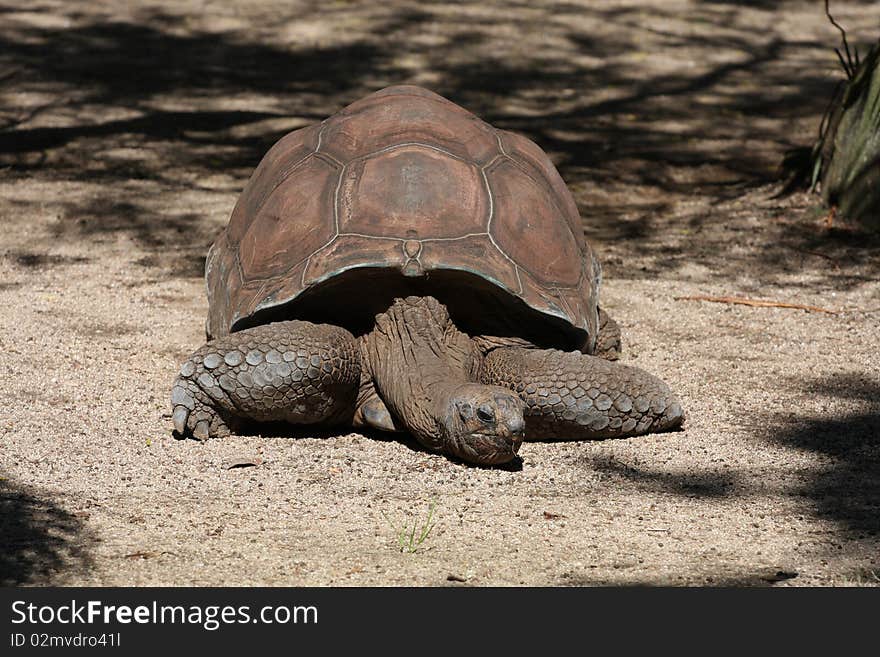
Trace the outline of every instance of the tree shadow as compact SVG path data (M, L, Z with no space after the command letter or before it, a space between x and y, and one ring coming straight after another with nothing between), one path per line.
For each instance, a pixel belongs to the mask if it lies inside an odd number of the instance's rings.
M799 487L795 493L809 499L817 516L834 522L849 534L860 538L877 537L880 532L880 405L880 381L854 376L838 376L805 384L805 391L812 396L850 401L855 409L848 414L829 417L769 418L768 438L781 445L822 455L824 465L817 470L808 482ZM874 540L880 548L880 537Z
M665 494L688 498L722 498L738 494L741 485L733 474L715 471L689 472L680 474L639 468L607 456L585 457L589 468L598 473L612 485L623 484L649 494Z
M786 494L806 500L815 517L836 523L850 538L864 539L880 536L880 380L852 375L822 379L804 384L804 392L814 398L829 398L835 416L823 417L794 416L790 414L768 416L760 422L761 436L769 442L789 449L804 450L821 456L820 465L815 466L802 484L786 488ZM713 470L679 474L637 467L608 456L585 456L585 465L614 484L623 484L647 493L699 498L747 497L757 492L737 474ZM849 413L840 413L841 406L853 408Z
M158 204L149 192L131 192L124 195L102 196L85 201L60 201L59 206L59 220L50 226L49 233L53 239L63 241L83 240L92 243L110 242L119 234L124 234L135 240L149 254L132 260L133 265L147 269L159 269L169 278L201 278L204 274L205 255L215 233L197 212L179 210Z
M88 534L81 519L51 502L43 494L0 477L0 586L40 585L53 583L58 575L87 570L92 563L85 545L84 537Z
M77 166L77 178L155 178L174 182L174 177L165 175L163 163L133 160L127 169L92 167L82 153L50 162L15 157L87 142L130 146L149 149L150 144L170 142L187 147L166 154L175 158L175 165L207 170L253 167L269 147L288 130L236 137L229 130L241 125L291 115L278 100L296 98L295 115L310 123L323 119L340 102L328 104L326 99L349 96L383 57L378 48L358 43L305 49L288 49L263 43L235 33L219 33L188 28L184 18L153 10L142 12L135 22L85 17L66 28L34 27L0 30L0 60L16 74L5 81L9 86L51 85L55 98L7 120L0 133L0 151L13 171L54 170L62 177ZM46 112L62 112L74 119L63 126L23 127ZM269 110L216 109L238 97L261 97ZM394 21L418 21L419 12L403 12ZM195 106L177 111L161 107L170 104ZM107 110L126 115L119 119L103 115ZM198 152L212 146L210 157Z
M504 13L471 3L455 13L430 4L418 8L349 3L255 9L232 18L217 9L198 18L156 9L136 10L124 18L102 15L84 6L32 10L51 19L0 23L0 93L22 102L0 110L0 164L6 176L94 183L97 198L63 200L57 234L94 242L102 233L130 235L170 277L200 275L198 263L231 210L234 197L268 148L288 131L319 121L356 99L390 84L422 83L501 128L526 134L547 152L576 196L586 234L606 262L609 278L642 279L699 271L707 282L730 281L746 271L761 271L752 290L737 284L743 294L760 293L759 286L783 280L808 289L856 287L871 276L880 242L816 230L818 218L758 189L777 181L782 154L813 139L792 127L813 119L816 129L837 80L820 66L832 56L837 34L829 25L828 38L793 36L774 25L776 2L695 2L686 15L657 3L640 6L511 3ZM225 211L181 213L178 208L194 206L189 193L223 198ZM854 47L869 31L855 28L850 37ZM757 213L770 218L757 225L746 220ZM806 268L820 276L791 277ZM695 197L705 201L688 210Z
M92 259L82 256L66 256L58 254L50 254L32 251L12 250L0 255L1 257L10 261L18 267L25 269L37 269L74 264L79 264L88 262Z

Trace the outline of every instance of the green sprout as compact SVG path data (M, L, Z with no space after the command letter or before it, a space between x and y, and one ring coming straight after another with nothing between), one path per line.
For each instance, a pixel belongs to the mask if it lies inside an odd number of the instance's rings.
M406 522L402 526L397 526L383 511L382 515L395 533L398 543L401 552L411 554L416 552L428 537L435 524L433 520L434 513L436 506L436 501L432 501L429 506L428 513L420 531L418 528L419 523L415 520L410 528Z

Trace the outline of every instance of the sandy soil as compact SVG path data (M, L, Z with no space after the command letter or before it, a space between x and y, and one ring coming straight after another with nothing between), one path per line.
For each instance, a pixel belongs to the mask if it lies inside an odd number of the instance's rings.
M0 427L0 580L6 583L113 585L593 585L597 584L828 585L880 583L880 326L879 242L840 225L828 231L814 196L777 197L776 168L787 148L809 145L840 71L832 48L839 40L816 2L630 1L548 3L286 2L55 2L0 2ZM202 444L172 438L167 395L180 360L202 342L206 303L201 276L206 249L225 222L249 173L275 139L385 85L404 82L427 85L503 128L524 132L549 152L578 199L586 233L605 264L604 303L624 327L625 359L663 376L679 393L689 416L683 432L596 443L526 444L518 470L467 468L400 440L363 436L239 437ZM863 47L879 36L880 3L833 2L838 18ZM826 307L837 314L681 300L687 295L736 295ZM433 503L435 526L415 552L400 552L395 527L424 522ZM228 470L240 458L260 465Z

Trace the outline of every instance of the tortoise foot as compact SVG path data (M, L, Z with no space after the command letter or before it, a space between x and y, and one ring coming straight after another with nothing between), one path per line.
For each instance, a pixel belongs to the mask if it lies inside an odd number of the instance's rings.
M171 398L174 407L172 418L175 433L181 437L191 437L204 441L210 438L221 438L230 435L231 431L226 421L220 414L210 398L199 386L197 382L181 376L176 380L172 389Z
M194 353L182 366L171 391L172 415L175 431L182 437L191 436L202 440L229 435L238 418L260 421L285 421L296 424L331 424L352 421L360 376L360 359L357 345L351 334L339 327L287 320L240 331L208 343Z

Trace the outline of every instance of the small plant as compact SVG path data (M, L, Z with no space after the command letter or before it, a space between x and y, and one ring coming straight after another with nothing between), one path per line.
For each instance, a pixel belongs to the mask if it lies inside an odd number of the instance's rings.
M415 553L425 541L428 537L435 524L433 520L434 513L436 506L436 501L432 501L429 506L427 516L420 530L418 528L418 523L415 519L410 528L407 522L398 527L383 511L381 514L395 533L398 543L400 551L404 553Z

